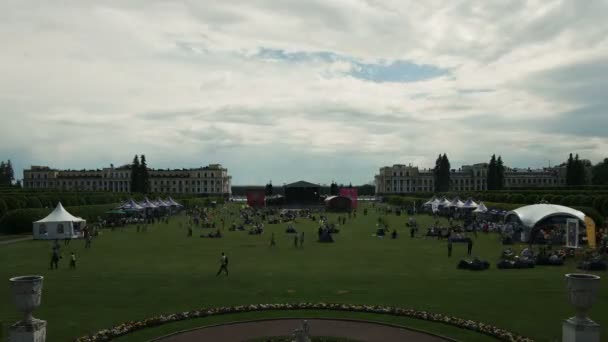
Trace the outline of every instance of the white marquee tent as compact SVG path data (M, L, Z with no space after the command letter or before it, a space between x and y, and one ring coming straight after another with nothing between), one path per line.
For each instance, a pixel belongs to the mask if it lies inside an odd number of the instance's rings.
M78 238L78 231L86 225L86 220L74 216L64 209L61 203L58 203L55 209L46 217L33 223L33 235L34 239L55 239Z
M485 206L483 202L480 202L475 210L472 211L475 213L484 213L488 211L487 207Z
M512 216L516 216L525 227L532 228L539 222L544 219L551 217L558 216L577 219L584 225L585 215L583 212L565 206L550 204L533 204L516 209L507 213L504 220L508 220Z

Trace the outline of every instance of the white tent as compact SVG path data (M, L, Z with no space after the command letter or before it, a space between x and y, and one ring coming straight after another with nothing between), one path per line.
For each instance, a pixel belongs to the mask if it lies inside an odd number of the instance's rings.
M447 207L449 206L451 202L446 198L444 197L439 204L439 206L443 207Z
M437 199L435 198L437 197L434 197L432 198L423 204L423 206L432 206Z
M483 202L480 202L476 209L472 211L475 213L484 213L488 211L487 207L485 206Z
M455 197L448 205L448 207L451 207L462 208L464 204L458 197Z
M61 203L58 203L55 209L46 217L33 223L33 235L34 239L55 239L78 238L78 233L86 224L86 220L74 216L64 209Z
M534 204L532 205L528 205L511 211L506 215L505 220L507 220L512 216L516 216L525 227L532 228L539 222L547 218L556 216L577 219L584 225L585 214L578 210L560 205L548 204Z
M465 209L474 209L478 207L478 204L475 202L470 198L463 204L462 208Z

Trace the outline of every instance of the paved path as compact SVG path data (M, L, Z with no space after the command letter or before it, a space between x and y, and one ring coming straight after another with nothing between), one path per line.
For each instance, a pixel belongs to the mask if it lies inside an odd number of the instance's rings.
M0 241L0 245L6 245L19 242L25 241L32 240L33 237L31 236L27 236L25 237L19 238L7 240Z
M416 342L446 342L451 340L399 327L362 321L323 319L308 319L311 336L341 337L368 342L405 342L409 341ZM249 322L236 323L207 327L183 332L153 340L157 342L183 342L206 341L239 342L261 337L284 336L290 336L294 330L301 326L302 319L278 319Z

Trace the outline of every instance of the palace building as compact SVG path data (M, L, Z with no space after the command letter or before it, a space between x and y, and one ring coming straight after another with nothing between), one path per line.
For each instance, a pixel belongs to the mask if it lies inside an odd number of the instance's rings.
M434 192L434 177L432 169L421 169L411 165L397 164L380 168L379 172L375 177L375 184L376 194L401 194L421 192ZM542 187L549 187L566 186L566 166L557 166L543 169L529 169L505 168L505 188ZM450 175L450 191L482 191L487 190L487 181L488 163L482 163L471 165L465 165L458 169L452 169Z
M130 165L116 167L112 165L108 168L92 170L63 170L53 169L47 166L33 166L24 170L23 185L25 189L53 189L75 191L91 191L130 192L131 180L131 172ZM204 195L227 196L231 195L231 177L226 169L219 164L211 164L203 167L188 169L149 169L149 175L150 191L156 193L197 194Z

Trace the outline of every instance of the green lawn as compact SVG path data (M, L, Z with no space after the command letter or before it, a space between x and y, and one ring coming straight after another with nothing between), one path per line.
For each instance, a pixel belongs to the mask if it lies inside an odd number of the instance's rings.
M543 341L561 340L561 320L573 315L574 311L567 302L563 274L575 270L573 261L563 267L539 267L527 270L496 270L495 263L501 249L496 235L480 235L474 246L474 254L492 262L491 270L482 272L456 270L457 261L466 253L466 244L454 244L454 256L448 260L446 242L422 238L410 239L405 228L406 217L387 216L392 227L397 227L401 234L398 240L373 238L378 215L372 210L369 216L360 215L335 236L335 244L316 244L316 223L299 220L296 228L305 230L306 238L304 249L293 249L293 236L284 233L285 224L267 226L264 236L251 236L243 232L226 232L223 239L186 238L186 230L177 226L185 217L172 218L172 223L153 226L147 233L136 233L133 227L123 231L104 231L91 250L84 250L84 241L75 241L65 249L60 270L48 270L51 242L30 241L0 246L0 278L7 279L13 275L40 274L45 276L43 303L34 316L48 320L48 341L63 341L126 321L141 319L159 314L190 310L201 307L256 303L300 302L337 302L402 306L442 313L489 323ZM395 317L338 313L310 314L315 316L367 318L410 326L469 341L483 341L485 337L436 324ZM261 316L259 312L228 317L215 317L175 323L130 335L125 341L138 341L194 326ZM608 336L608 291L605 283L590 316L603 325L602 336ZM5 326L19 318L11 302L1 301L0 319ZM215 277L221 250L230 257L230 277ZM69 251L75 251L79 260L78 270L67 269ZM10 299L8 280L0 282L0 298ZM276 233L277 248L268 248L271 230ZM419 216L417 221L425 227L431 224L431 217ZM269 312L263 316L276 317L281 312ZM302 316L305 312L290 315Z

